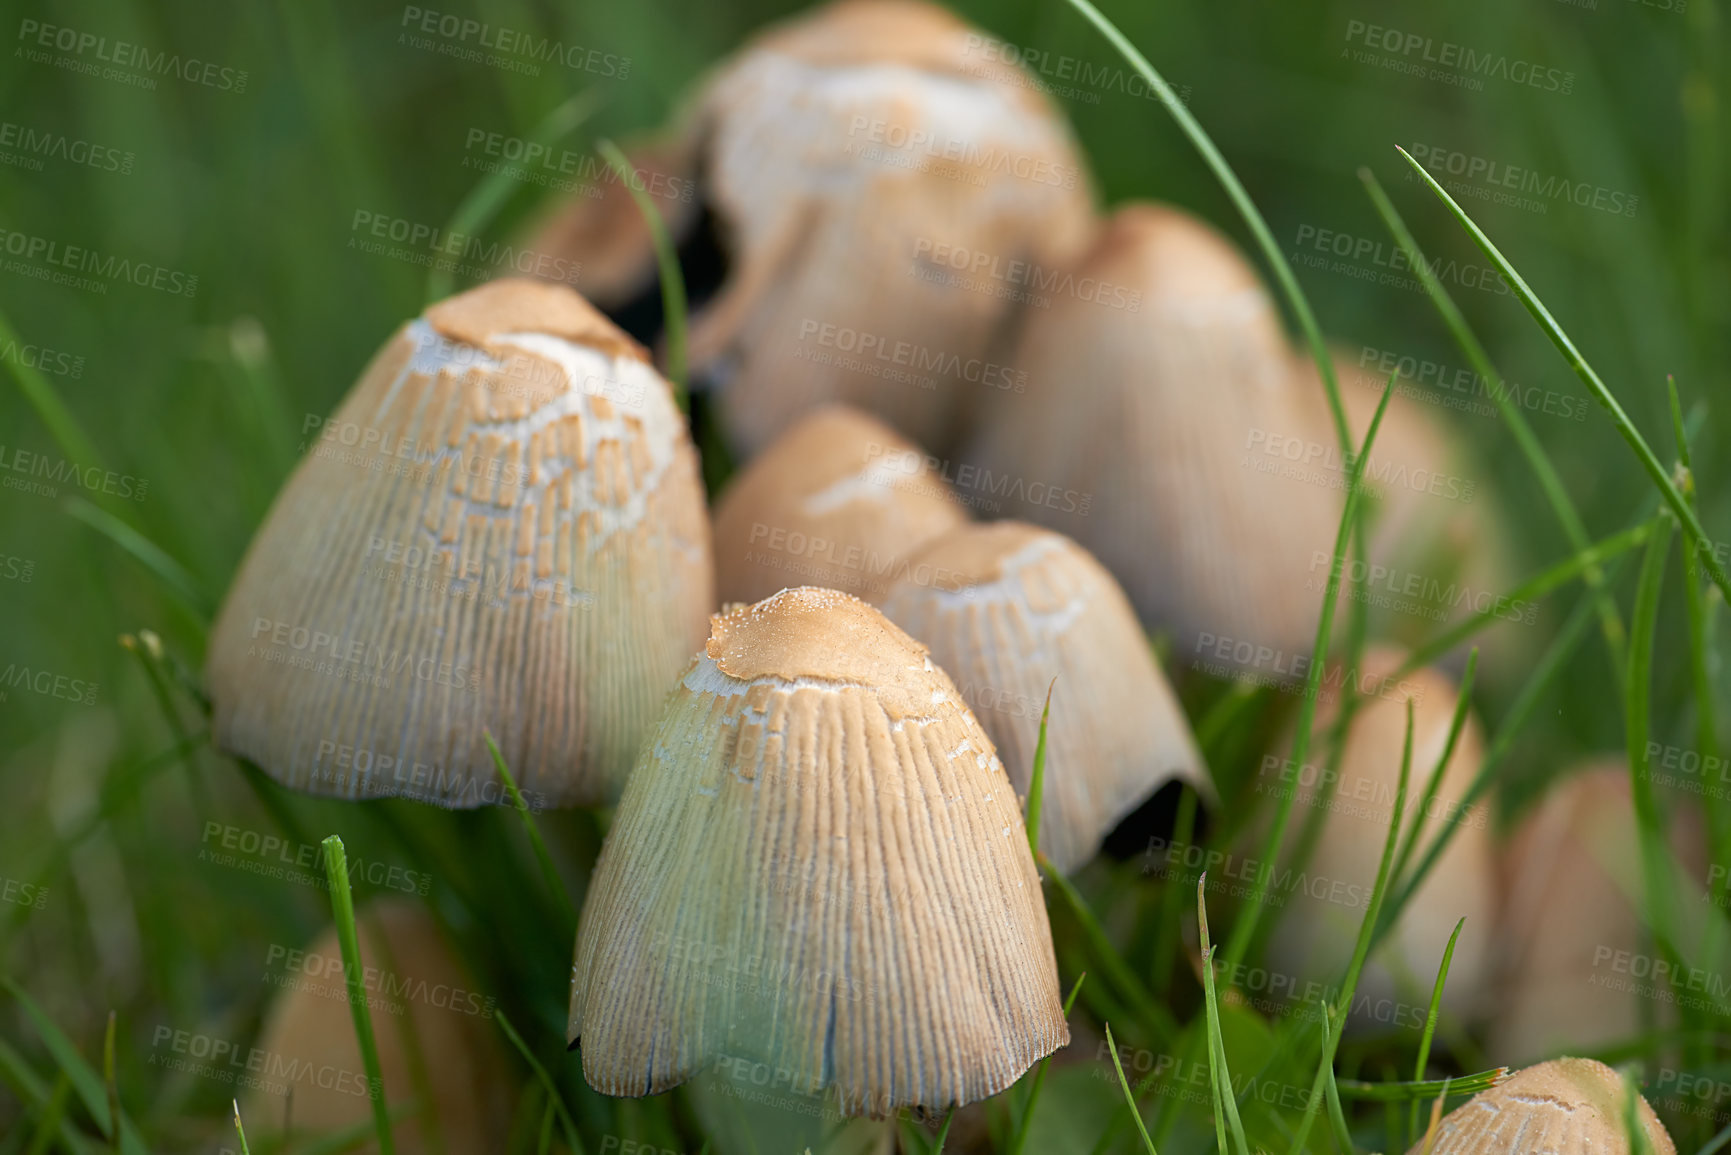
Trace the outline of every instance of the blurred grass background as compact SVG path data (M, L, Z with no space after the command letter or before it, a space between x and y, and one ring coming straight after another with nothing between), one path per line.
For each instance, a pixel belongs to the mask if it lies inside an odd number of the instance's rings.
M127 513L217 600L301 441L304 418L329 414L384 338L425 303L427 270L354 249L357 211L443 226L482 175L464 163L471 130L524 136L558 103L589 87L602 101L576 139L633 138L668 119L701 71L793 5L745 0L659 0L627 5L467 0L440 10L561 39L630 60L623 79L544 64L530 77L406 45L404 6L327 0L218 6L131 0L16 9L0 28L35 19L247 71L241 94L163 76L152 92L8 54L0 65L0 119L132 153L130 172L105 172L49 157L39 171L0 163L0 228L195 273L191 299L116 282L102 295L0 271L0 307L20 340L82 358L81 372L47 374L113 469L149 483ZM1438 147L1639 198L1632 217L1558 201L1545 212L1462 199L1584 349L1654 446L1669 445L1664 377L1674 373L1685 402L1709 405L1695 460L1708 532L1731 539L1731 495L1722 461L1731 437L1731 265L1725 176L1727 28L1713 0L1412 4L1111 1L1101 6L1180 91L1241 176L1290 256L1305 229L1344 232L1392 249L1354 172L1366 164L1381 178L1432 257L1485 264L1433 197L1408 180L1394 145ZM143 802L78 852L41 912L8 910L2 964L89 1049L112 1006L144 1055L152 1021L228 1021L242 1035L267 993L247 970L259 941L302 943L329 917L322 893L206 868L197 859L205 815L264 829L257 799L209 752L198 756L202 781L172 771L146 785ZM202 658L200 626L132 559L64 511L60 498L0 489L0 553L28 563L29 581L0 574L0 668L13 664L99 684L94 707L0 686L0 875L34 879L113 768L161 752L173 738L120 634L151 628L194 669ZM1119 78L1059 102L1079 133L1106 203L1148 195L1190 207L1249 246L1234 211L1170 121L1091 29L1060 0L970 0L953 6L994 37ZM1465 368L1424 295L1300 266L1297 272L1328 333L1356 353L1363 345ZM1524 736L1511 770L1528 789L1581 755L1622 747L1620 706L1599 639L1591 638ZM1649 493L1636 462L1595 407L1582 422L1528 413L1596 539L1627 525ZM1475 92L1358 61L1352 22L1365 22L1573 73L1567 95L1490 78ZM1507 433L1493 417L1449 415L1476 454L1525 575L1564 555L1566 543ZM1449 286L1508 379L1582 400L1585 393L1513 297ZM1674 567L1655 665L1655 738L1688 745L1693 729ZM462 851L521 857L492 815L428 819L426 836L454 857L438 877L458 883ZM47 432L10 382L0 390L0 445L60 458ZM486 237L509 240L562 195L520 185ZM309 833L381 838L350 811L306 803ZM569 962L564 932L522 949L557 977ZM200 1085L180 1090L186 1109L220 1118L227 1092ZM557 1034L558 990L534 996L547 1037ZM1484 694L1476 704L1494 728L1502 705ZM533 903L501 923L533 926ZM19 1038L14 1008L4 1008L3 1035ZM123 1085L153 1085L136 1061ZM554 832L582 842L581 821ZM1562 617L1548 606L1541 634Z

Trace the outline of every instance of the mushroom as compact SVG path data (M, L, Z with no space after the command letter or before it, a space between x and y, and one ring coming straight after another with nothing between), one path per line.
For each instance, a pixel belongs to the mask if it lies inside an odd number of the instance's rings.
M1504 972L1497 1014L1489 1032L1488 1053L1500 1062L1521 1063L1563 1051L1596 1050L1641 1032L1639 982L1630 975L1631 959L1652 958L1641 912L1642 867L1627 765L1619 759L1604 759L1577 769L1550 790L1514 832L1501 856L1503 902L1498 937ZM1686 928L1704 913L1704 893L1677 885L1678 880L1704 870L1705 838L1693 811L1679 811L1670 830L1672 851L1687 869L1665 883L1683 925L1672 928L1685 942L1695 941ZM1665 1018L1665 1003L1654 1003L1655 1013Z
M1074 273L1076 279L1123 289L1107 299L1058 298L1049 310L1030 311L1016 362L1027 388L982 411L982 428L963 460L976 468L1019 479L1024 493L1075 492L1077 502L1030 501L1004 511L1066 533L1094 553L1120 581L1148 627L1170 632L1191 666L1236 651L1276 656L1266 673L1310 651L1321 599L1303 580L1316 551L1331 551L1345 490L1312 465L1286 460L1290 447L1312 460L1337 449L1333 436L1314 438L1277 311L1254 272L1225 238L1186 212L1149 203L1120 207Z
M1352 722L1335 778L1331 778L1322 742L1314 744L1315 760L1301 766L1275 755L1265 756L1256 788L1272 804L1292 793L1295 832L1311 817L1322 822L1314 853L1302 872L1282 866L1269 900L1282 908L1269 950L1271 965L1288 971L1293 979L1332 987L1345 972L1373 890L1396 796L1406 730L1407 701L1413 704L1413 741L1402 837L1420 820L1419 808L1445 746L1458 700L1456 685L1433 667L1392 678L1404 655L1382 647L1367 653L1359 670L1331 669L1324 680L1325 692L1337 696L1350 685L1365 695ZM1458 825L1447 847L1363 971L1353 999L1353 1018L1361 1026L1423 1026L1436 971L1458 919L1467 918L1450 965L1442 1006L1459 1016L1478 1012L1487 993L1496 895L1488 806L1463 802L1484 754L1478 720L1470 712L1433 798L1423 813L1419 847L1426 849L1447 825ZM1314 732L1326 735L1333 710L1320 714Z
M267 1010L258 1043L246 1056L246 1068L258 1076L242 1114L249 1135L328 1134L370 1124L375 1092L393 1109L416 1103L391 1129L396 1149L408 1155L431 1151L470 1152L494 1149L509 1128L513 1097L494 1021L494 999L476 990L423 905L397 898L367 905L358 912L357 927L364 987L378 1055L382 1087L370 1085L359 1048L336 928L330 926L305 951L272 951L266 977L281 989Z
M784 1091L813 1095L833 1089L843 1113L881 1117L905 1106L938 1109L994 1095L1067 1040L1048 921L1015 794L986 734L926 650L866 603L838 591L800 587L712 618L708 645L690 662L627 786L599 858L576 941L569 1036L581 1042L584 1075L597 1091L623 1097L659 1093L717 1064L764 1064Z
M817 584L876 601L909 566L915 548L964 524L968 512L921 450L872 417L844 406L830 405L804 416L734 479L718 500L713 521L718 592L722 602L754 602L791 585Z
M457 808L505 800L483 740L491 729L527 796L538 805L602 803L615 797L661 702L698 640L713 597L709 534L695 451L667 387L638 347L568 288L527 280L495 281L435 305L388 341L296 469L251 543L214 628L207 667L218 741L292 787L353 798L402 795Z
M1549 1155L1628 1155L1630 1148L1626 1114L1629 1096L1635 1096L1641 1128L1653 1155L1676 1155L1675 1144L1649 1104L1611 1068L1592 1059L1562 1058L1526 1068L1476 1096L1443 1118L1434 1135L1416 1142L1408 1155L1505 1155L1543 1152Z
M839 0L765 30L705 81L682 124L677 151L699 158L699 190L729 267L718 294L695 315L689 343L693 372L719 385L723 426L737 451L754 454L812 405L835 400L866 408L923 445L947 449L969 405L1011 387L996 343L1022 305L1061 291L1062 266L1085 244L1094 226L1091 182L1072 134L1032 77L991 49L991 40L940 7L915 0ZM585 262L589 249L553 249ZM579 201L572 214L597 211Z
M924 546L880 604L886 616L930 647L933 659L959 683L961 695L999 751L1018 793L1027 793L1047 687L1052 689L1040 835L1040 846L1058 870L1069 872L1092 857L1111 828L1174 777L1204 791L1211 789L1190 729L1118 584L1089 553L1062 535L1020 522L963 525Z

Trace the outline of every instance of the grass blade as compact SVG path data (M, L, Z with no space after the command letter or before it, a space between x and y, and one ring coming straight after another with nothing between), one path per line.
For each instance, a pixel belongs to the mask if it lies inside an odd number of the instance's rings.
M70 1137L72 1133L64 1122L65 1111L72 1090L70 1081L63 1072L57 1078L55 1084L38 1116L36 1125L26 1150L26 1155L47 1155L57 1139L70 1149L77 1150Z
M1684 530L1689 549L1695 552L1715 583L1731 601L1731 581L1713 553L1713 545L1689 505L1683 499L1663 466L1608 388L1526 282L1470 217L1410 154L1397 146L1397 150L1449 209L1478 246L1504 276L1513 291L1608 415Z
M1135 1100L1123 1071L1109 1023L1105 1027L1107 1042L1126 1102L1148 1155L1159 1155L1142 1120Z
M1469 710L1472 690L1476 674L1478 651L1476 646L1471 652L1458 689L1456 706L1445 743L1415 811L1413 821L1397 855L1391 877L1399 879L1423 832L1424 822L1439 791L1446 767L1455 750Z
M521 818L549 890L561 901L573 927L578 923L578 911L555 867L539 832L532 813L521 793L490 731L484 730L483 737L497 769Z
M25 1015L62 1072L71 1084L85 1110L105 1136L110 1133L112 1116L109 1111L104 1081L89 1065L68 1037L10 977L0 975L0 985L17 1000ZM120 1150L127 1155L146 1155L147 1149L133 1123L122 1110L119 1116Z
M1573 551L1579 557L1589 548L1585 527L1559 476L1518 406L1511 400L1502 378L1451 296L1436 276L1430 264L1385 191L1368 168L1361 168L1358 172L1379 215L1408 258L1408 262L1474 371L1493 387L1491 392L1501 417L1538 480ZM1592 590L1614 669L1621 677L1625 631L1600 569L1594 563L1585 570L1586 582Z
M496 1017L502 1031L527 1063L549 1097L549 1101L556 1107L567 1144L573 1155L583 1155L585 1150L578 1136L574 1122L556 1086L543 1065L538 1061L502 1010L497 1010Z
M1049 686L1040 721L1036 747L1033 758L1026 817L1026 830L1030 850L1035 856L1039 854L1038 837L1043 795L1043 781L1045 768L1050 701L1056 677Z
M446 235L473 235L485 229L511 194L516 183L514 170L502 166L479 180L459 205L446 229ZM572 132L591 116L599 105L599 90L589 89L574 95L550 111L528 134L529 145L550 145ZM454 285L451 269L435 267L428 276L428 305L451 295Z
M682 412L688 411L686 352L687 303L684 283L675 248L664 220L636 175L624 153L610 140L604 139L597 143L598 152L612 166L644 217L656 252L666 329L667 378L673 386L675 398Z
M233 1115L233 1122L240 1147L240 1155L251 1155L246 1137L238 1104L238 1100L231 1100Z
M1414 724L1414 702L1410 697L1406 701L1407 714L1402 758L1393 810L1375 882L1336 1007L1336 1018L1328 1028L1320 1065L1303 1118L1291 1148L1292 1155L1303 1152L1319 1103L1323 1096L1325 1079L1331 1074L1334 1057L1358 981L1371 948L1373 935L1378 923L1381 907L1390 883L1390 873L1399 832L1404 816L1410 774Z
M107 538L137 561L160 581L169 595L193 616L202 627L209 622L214 612L214 601L195 578L178 562L137 530L116 516L79 497L68 497L62 504L66 512Z
M1507 1079L1510 1068L1498 1067L1471 1075L1434 1080L1409 1082L1366 1082L1355 1080L1338 1080L1338 1086L1343 1098L1370 1102L1418 1102L1434 1099L1445 1092L1449 1095L1472 1095L1499 1085Z
M1082 897L1042 853L1037 860L1071 909L1108 978L1122 996L1130 1001L1132 1011L1143 1019L1152 1032L1167 1039L1175 1037L1176 1027L1170 1013L1154 999L1109 939Z
M108 1134L110 1149L118 1155L121 1146L119 1121L121 1116L115 1068L115 1041L117 1022L117 1014L112 1008L108 1016L104 1039L103 1054L103 1072L109 1121Z
M1356 1149L1346 1122L1336 1079L1331 1065L1325 1068L1326 1080L1324 1089L1329 1120L1338 1149L1345 1155L1356 1155ZM1332 1018L1325 1003L1322 1007L1325 1031L1332 1028Z
M331 835L323 841L326 870L351 1010L364 1069L368 1079L375 1129L381 1155L394 1155L394 1143L365 987L344 845L339 835Z
M1205 871L1199 876L1197 888L1197 905L1211 1079L1215 1087L1216 1121L1221 1151L1226 1152L1225 1131L1229 1128L1239 1155L1249 1155L1249 1149L1236 1099L1236 1090L1231 1077L1222 1033L1213 965L1214 948L1211 942L1206 911L1205 893L1206 875ZM1221 1126L1222 1107L1225 1115L1225 1128Z
M62 452L81 470L101 466L100 455L76 419L38 369L27 364L24 357L10 356L5 359L21 392ZM0 311L0 346L13 348L23 346L4 313Z
M1019 1155L1023 1149L1043 1083L1052 1055L1042 1059L1036 1072L1024 1110L1009 1148L1009 1155ZM1084 970L1077 978L1063 1005L1063 1012L1067 1019L1087 975ZM942 1138L940 1137L938 1151L942 1146ZM945 1134L949 1128L946 1120Z
M1429 1057L1433 1038L1440 1012L1440 1004L1455 948L1465 921L1464 915L1457 923L1449 939L1433 986L1433 990L1414 1066L1414 1085L1422 1082ZM1418 1097L1414 1096L1409 1123L1409 1146L1416 1141L1418 1126ZM1438 777L1442 771L1439 765Z
M1362 475L1394 389L1395 378L1390 376L1361 447L1352 463L1346 500L1337 533L1313 651L1302 698L1291 757L1292 765L1303 766L1308 755L1320 688L1320 683L1337 601L1343 562L1363 492ZM1281 851L1298 791L1286 791L1281 794L1272 826L1260 849L1258 869L1248 898L1228 942L1225 962L1230 973L1236 974L1252 940Z
M1647 744L1650 731L1652 656L1663 575L1675 524L1663 510L1656 517L1639 574L1632 618L1632 637L1629 652L1629 676L1626 682L1625 726L1633 807L1640 847L1645 895L1645 914L1662 946L1675 943L1671 928L1666 846L1658 807L1647 765Z

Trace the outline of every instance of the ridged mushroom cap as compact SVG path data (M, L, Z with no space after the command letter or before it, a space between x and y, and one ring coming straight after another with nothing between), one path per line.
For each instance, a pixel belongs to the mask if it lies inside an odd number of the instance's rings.
M694 374L720 385L722 425L738 452L754 454L812 405L838 400L870 410L925 446L947 448L971 404L1000 395L1007 372L999 339L1021 306L1086 242L1094 226L1091 180L1068 126L1029 75L985 49L986 38L941 7L912 0L841 0L773 25L707 77L683 119L678 154L699 159L696 175L730 265L719 293L694 315L689 347ZM607 271L623 233L557 225L542 236L547 249ZM578 200L567 212L601 222L603 206ZM648 249L639 242L632 268L648 273Z
M695 452L669 390L640 349L570 289L532 281L493 282L435 305L392 337L311 445L253 539L213 630L207 669L218 743L296 789L351 798L402 795L457 808L504 800L482 735L490 729L529 799L552 805L602 802L616 795L664 696L702 635L713 594L709 532Z
M718 594L723 603L757 601L792 585L813 584L840 590L875 601L912 565L911 556L920 545L965 523L968 515L947 482L931 468L921 450L872 417L844 406L825 406L803 417L734 478L715 505L714 534Z
M1521 822L1500 854L1502 904L1497 938L1503 971L1497 1013L1490 1026L1487 1052L1497 1063L1523 1063L1561 1052L1595 1049L1636 1036L1643 1028L1631 959L1651 955L1642 914L1640 850L1626 761L1608 758L1577 769L1548 789L1541 801ZM1704 869L1703 833L1693 811L1677 813L1670 832L1671 851L1685 870ZM1696 940L1687 929L1704 911L1703 894L1678 892L1673 909L1681 916L1673 926L1682 950ZM1660 1021L1674 1018L1663 1003L1653 1004Z
M1092 857L1111 828L1174 777L1208 793L1212 788L1189 726L1121 589L1108 572L1079 545L1059 534L1016 521L963 525L928 544L882 602L884 614L929 647L934 661L957 681L962 695L996 747L1019 794L1027 794L1047 687L1052 694L1042 798L1040 847L1060 871L1072 871Z
M1479 1094L1443 1118L1428 1155L1522 1155L1542 1152L1548 1155L1628 1155L1627 1096L1640 1094L1606 1065L1591 1059L1562 1058L1523 1069L1502 1083ZM1643 1132L1655 1155L1676 1155L1675 1144L1649 1104L1641 1097L1637 1108ZM1408 1155L1420 1155L1428 1149L1422 1139Z
M1358 672L1331 667L1325 679L1333 708L1319 712L1314 733L1326 734L1348 678L1369 693L1355 714L1332 789L1326 783L1326 761L1317 745L1305 767L1272 755L1264 759L1257 789L1272 806L1286 791L1294 794L1295 827L1319 806L1327 809L1316 846L1303 874L1292 874L1269 952L1272 965L1309 981L1332 984L1344 973L1372 892L1396 797L1405 735L1407 700L1414 705L1413 743L1403 830L1411 830L1418 806L1445 747L1458 699L1457 687L1446 675L1428 666L1389 681L1406 655L1384 648L1368 651ZM1487 994L1497 899L1488 807L1482 800L1467 808L1462 802L1483 758L1483 741L1477 717L1470 711L1420 830L1421 846L1428 846L1448 824L1458 825L1450 843L1364 970L1353 1001L1355 1021L1368 1027L1422 1024L1437 967L1458 919L1467 918L1451 963L1443 1004L1452 1012L1469 1016L1479 1010Z
M492 1150L510 1127L513 1093L498 1040L492 999L476 990L425 908L409 900L384 900L364 906L357 912L357 933L385 1100L392 1109L422 1100L414 1068L422 1064L431 1092L431 1120L415 1111L393 1125L395 1149L409 1155L433 1151L468 1152ZM283 1133L285 1121L297 1136L326 1135L371 1123L372 1098L356 1036L336 929L330 926L300 955L288 954L270 963L281 989L269 1006L255 1051L247 1056L263 1087L249 1091L242 1117L250 1137ZM427 1134L428 1123L437 1131L438 1143Z
M1300 478L1282 453L1266 453L1269 435L1310 429L1277 311L1250 267L1223 236L1187 213L1137 203L1118 209L1075 275L1136 294L1136 309L1116 309L1096 300L1061 299L1028 315L1016 364L1026 375L1026 390L982 410L982 430L964 458L980 468L1088 496L1074 511L1034 502L1003 511L1064 532L1094 553L1121 582L1145 623L1174 635L1182 663L1198 664L1209 646L1243 644L1293 656L1309 652L1322 597L1305 586L1314 552L1331 550L1344 495L1319 469ZM1332 435L1318 450L1335 448Z
M844 1113L880 1116L907 1105L938 1109L991 1096L1068 1039L1045 908L1014 792L986 736L951 681L919 645L870 606L838 591L799 587L713 618L709 642L691 663L627 787L599 859L576 942L570 1024L589 1084L605 1094L637 1096L665 1091L723 1059L765 1063L795 1093L834 1092Z

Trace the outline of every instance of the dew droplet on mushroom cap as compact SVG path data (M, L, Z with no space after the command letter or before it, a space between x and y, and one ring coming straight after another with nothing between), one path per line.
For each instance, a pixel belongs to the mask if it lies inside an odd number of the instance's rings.
M1646 920L1639 911L1643 880L1627 763L1613 757L1575 769L1549 788L1533 810L1525 816L1500 854L1502 906L1496 943L1503 972L1486 1052L1495 1062L1513 1064L1564 1051L1599 1050L1642 1033L1641 996L1627 980L1632 959L1653 957ZM1705 840L1698 813L1683 807L1673 816L1669 844L1684 878L1700 879L1705 873ZM1701 918L1710 912L1699 884L1691 891L1668 880L1664 889L1674 896L1671 932L1685 957L1696 957ZM1684 1026L1663 1002L1652 1005L1661 1025Z
M831 405L807 414L734 478L715 505L714 534L718 594L722 603L755 602L791 585L818 584L876 601L907 566L914 549L966 522L966 510L920 449L875 419L849 407Z
M1299 831L1320 806L1326 810L1312 856L1302 872L1287 872L1288 884L1269 893L1278 920L1269 949L1270 967L1298 980L1333 988L1347 968L1373 888L1397 793L1406 726L1406 701L1414 702L1413 744L1403 831L1412 829L1417 809L1445 745L1458 699L1456 685L1431 666L1388 680L1405 656L1398 651L1378 647L1367 652L1358 673L1332 665L1324 672L1323 691L1334 696L1318 714L1310 762L1301 768L1274 753L1264 758L1255 790L1271 810L1285 791L1294 793L1292 831ZM1438 965L1458 919L1467 918L1452 960L1443 1005L1452 1015L1478 1014L1488 994L1496 894L1488 806L1482 801L1463 808L1463 799L1483 757L1483 741L1477 717L1470 711L1421 828L1421 850L1451 824L1456 826L1449 845L1365 967L1355 995L1353 1024L1371 1029L1422 1026ZM1329 784L1325 743L1339 697L1355 684L1364 689L1333 784Z
M695 451L667 386L638 347L569 288L515 279L490 283L437 304L387 342L332 418L308 433L309 449L254 537L213 630L207 670L217 741L294 788L347 797L405 796L456 808L507 801L482 737L490 729L531 804L601 803L615 797L668 689L701 638L713 595L709 533Z
M1012 378L997 346L1003 326L1086 242L1094 227L1091 182L1072 133L1033 78L992 48L993 41L939 6L909 0L841 0L773 26L720 66L702 85L682 128L687 155L701 157L701 195L730 262L720 293L694 312L690 346L693 374L721 386L720 411L729 441L744 455L756 453L812 405L834 400L866 408L926 447L948 449L970 405L999 397ZM586 262L582 247L558 249ZM569 213L594 215L581 201Z
M1026 375L1026 392L1002 397L981 411L981 431L962 459L995 475L1018 479L1028 500L1008 503L1003 512L1062 531L1091 551L1117 577L1149 628L1170 633L1186 666L1260 652L1286 655L1281 670L1312 647L1321 592L1306 587L1315 554L1323 550L1325 579L1344 492L1313 460L1339 451L1332 437L1269 441L1309 429L1277 310L1251 267L1224 237L1194 217L1171 208L1135 203L1117 210L1073 276L1122 287L1135 309L1060 297L1047 309L1029 310L1016 363ZM1301 467L1315 471L1321 484L1284 475ZM1291 445L1311 464L1286 459Z
M1676 1155L1675 1144L1636 1086L1626 1082L1610 1067L1591 1059L1561 1058L1519 1070L1502 1083L1480 1093L1442 1118L1431 1146L1421 1137L1408 1155L1537 1155L1630 1155L1629 1130L1625 1121L1629 1095L1637 1096L1640 1125L1653 1155Z
M578 932L569 1036L581 1040L584 1075L596 1090L624 1097L658 1093L722 1062L764 1063L790 1093L834 1092L844 1113L881 1116L906 1105L937 1109L994 1095L1068 1039L1045 908L1015 794L987 738L953 684L922 647L867 604L838 591L799 587L713 618L710 639L688 668L631 778L601 853Z
M491 1150L510 1125L514 1097L493 1016L493 1001L471 982L426 909L413 901L392 898L365 905L356 911L357 933L385 1100L392 1111L409 1108L391 1130L396 1149L405 1154ZM261 1085L245 1095L244 1119L250 1140L283 1133L285 1125L301 1138L363 1128L371 1136L372 1097L355 1032L337 930L330 926L305 950L267 959L267 977L279 987L266 1013L256 1049L264 1066L258 1070ZM417 1064L430 1086L430 1119L410 1106L421 1102Z
M1109 573L1085 550L1060 534L1018 522L963 525L926 545L881 602L885 615L931 648L933 660L951 676L994 744L1019 794L1027 795L1047 686L1053 687L1039 839L1042 850L1060 871L1074 870L1095 854L1107 832L1169 780L1178 778L1205 792L1212 790L1190 729L1124 594Z

